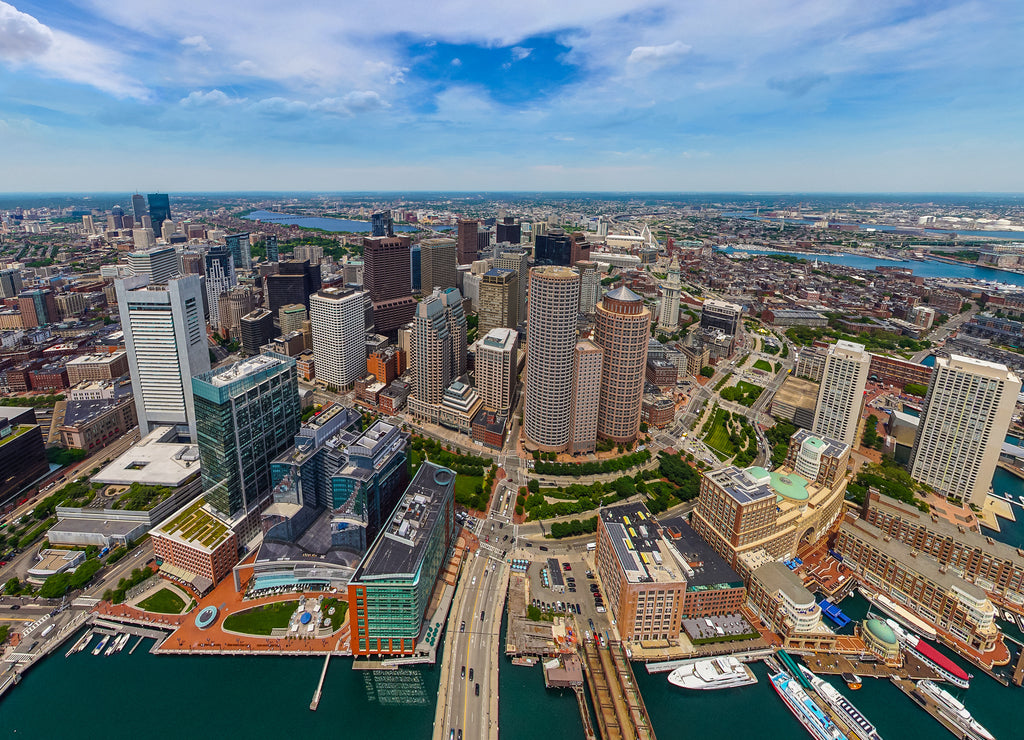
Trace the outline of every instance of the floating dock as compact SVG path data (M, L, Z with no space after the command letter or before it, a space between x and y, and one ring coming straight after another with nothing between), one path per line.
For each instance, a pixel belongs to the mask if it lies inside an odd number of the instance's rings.
M829 599L826 598L821 601L819 605L823 614L841 629L850 623L851 619L844 614L838 605L832 603Z

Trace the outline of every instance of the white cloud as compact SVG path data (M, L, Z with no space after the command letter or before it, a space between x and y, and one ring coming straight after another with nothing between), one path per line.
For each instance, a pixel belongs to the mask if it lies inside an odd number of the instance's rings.
M634 48L627 59L627 65L661 66L677 61L691 52L692 47L678 40L671 43L657 46L638 46Z
M519 61L528 58L534 49L528 48L517 46L512 48L511 52L513 61Z
M348 117L354 116L359 113L365 113L390 107L376 91L353 91L340 98L325 98L312 105L310 109Z
M182 105L190 107L204 107L208 106L221 107L246 102L246 98L238 98L230 96L218 89L213 89L208 91L194 91L180 101Z
M213 50L203 35L191 35L180 40L181 45L191 48L199 52L206 53Z
M453 58L450 63L452 67L461 67L462 63L461 59L457 58Z
M52 29L35 18L0 0L0 60L14 66L29 64L51 77L89 85L121 97L146 97L146 91L134 80L125 77L119 70L125 66L123 58L118 54L72 35Z

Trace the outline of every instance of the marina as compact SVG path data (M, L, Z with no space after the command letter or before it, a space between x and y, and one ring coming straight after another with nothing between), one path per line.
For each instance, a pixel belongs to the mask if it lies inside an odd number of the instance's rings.
M910 680L892 679L893 684L941 724L955 736L967 740L995 740L994 736L978 722L973 717L959 701L930 681L921 681L916 684Z
M708 660L698 661L675 669L668 676L668 682L677 687L695 690L714 690L740 687L755 684L757 680L751 669L735 658L723 656Z
M839 691L801 665L801 671L810 683L814 690L838 717L853 735L860 740L881 740L881 737L872 723L845 697Z
M847 738L816 704L801 686L801 682L810 684L802 676L798 679L780 667L774 659L768 658L766 662L771 672L769 679L773 688L796 719L812 737L818 740L847 740Z

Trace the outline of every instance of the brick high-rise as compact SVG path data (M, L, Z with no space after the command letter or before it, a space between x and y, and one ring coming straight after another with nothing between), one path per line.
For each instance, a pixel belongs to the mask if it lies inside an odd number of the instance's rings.
M479 244L479 239L478 235L479 227L479 221L475 219L459 219L457 226L457 256L458 264L470 264L477 259Z
M410 238L403 236L375 236L364 238L364 271L363 284L372 301L375 330L381 334L394 331L411 320L417 303L411 294L411 281Z
M605 296L596 308L594 342L604 350L601 384L601 396L597 428L598 436L618 442L632 442L639 433L641 409L651 318L650 312L645 306L642 298L623 285Z

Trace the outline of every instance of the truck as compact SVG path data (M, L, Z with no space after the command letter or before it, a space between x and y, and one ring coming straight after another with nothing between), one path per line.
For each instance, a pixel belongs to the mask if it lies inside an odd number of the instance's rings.
M586 546L587 552L592 552L596 550L596 542L588 542Z

